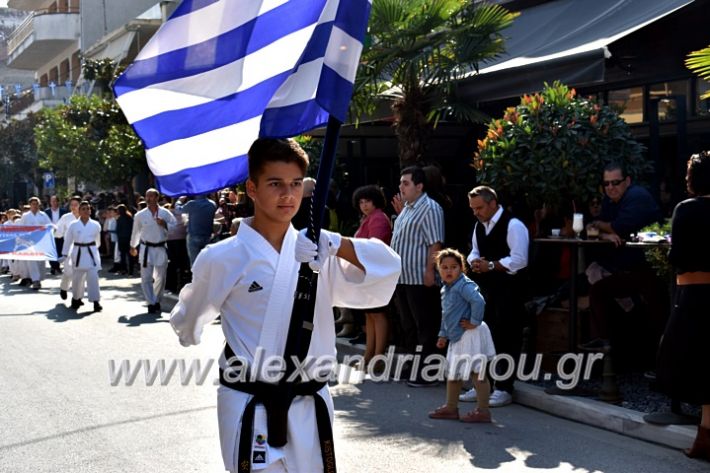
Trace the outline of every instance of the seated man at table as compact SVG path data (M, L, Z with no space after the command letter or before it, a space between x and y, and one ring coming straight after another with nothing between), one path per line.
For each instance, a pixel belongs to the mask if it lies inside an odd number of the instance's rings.
M622 166L618 164L610 164L605 167L603 174L603 185L605 194L599 219L591 223L599 229L601 239L613 242L614 248L604 249L593 264L586 271L592 285L590 289L591 327L592 341L582 345L582 348L591 350L608 348L611 331L609 325L612 320L611 315L620 308L628 312L633 308L632 297L639 296L645 303L654 335L659 337L663 330L667 316L667 303L663 296L667 291L658 289L660 281L646 261L642 249L624 247L624 242L630 241L632 234L639 232L642 228L659 220L660 214L659 207L647 189L632 184L630 176L626 175Z

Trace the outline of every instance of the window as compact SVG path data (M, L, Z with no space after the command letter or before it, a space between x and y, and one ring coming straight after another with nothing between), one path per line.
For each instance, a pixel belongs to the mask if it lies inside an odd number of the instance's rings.
M634 87L632 88L613 90L608 92L608 100L607 104L613 109L618 112L621 117L628 123L641 123L643 120L643 114L644 110L643 105L643 87Z
M700 97L705 94L710 92L710 81L705 80L697 78L697 87L695 101L697 115L702 116L710 116L710 99L701 100Z
M689 80L681 80L683 81L666 82L649 86L649 95L650 99L659 99L658 110L658 118L661 122L677 119L677 110L678 106L676 97L680 96L684 97L687 105L689 94Z

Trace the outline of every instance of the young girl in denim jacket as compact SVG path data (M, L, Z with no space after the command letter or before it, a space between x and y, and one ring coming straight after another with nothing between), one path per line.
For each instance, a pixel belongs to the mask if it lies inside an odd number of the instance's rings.
M442 318L437 347L442 350L448 342L447 361L448 368L447 397L446 404L429 413L429 417L435 419L448 419L476 423L491 423L489 407L490 385L485 373L487 361L495 355L495 349L489 328L483 321L485 302L476 283L464 275L465 259L461 252L448 248L436 253L436 263L441 279L444 284L441 290L442 306ZM458 407L459 397L463 383L470 375L473 370L473 381L477 394L478 408L459 417Z

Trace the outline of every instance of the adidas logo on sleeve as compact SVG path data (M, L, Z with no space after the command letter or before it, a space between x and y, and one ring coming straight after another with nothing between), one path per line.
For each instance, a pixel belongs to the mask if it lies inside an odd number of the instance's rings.
M248 290L249 294L250 293L262 290L264 288L255 281L253 281L249 287Z

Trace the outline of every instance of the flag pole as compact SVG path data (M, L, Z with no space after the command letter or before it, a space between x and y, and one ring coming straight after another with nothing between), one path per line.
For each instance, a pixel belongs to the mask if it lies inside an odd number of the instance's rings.
M330 182L335 165L335 157L340 129L342 123L336 118L331 115L328 120L323 148L321 154L314 193L311 205L311 217L308 228L307 236L317 244L322 226L330 186Z
M289 325L285 351L286 371L289 375L295 367L291 357L295 355L299 359L305 359L310 343L312 333L318 274L314 273L307 263L303 263L300 267L291 320ZM316 180L316 185L311 203L310 220L307 230L307 236L317 244L321 231L328 193L330 180L334 167L337 144L341 123L338 119L331 116L328 122Z
M286 343L284 351L284 360L286 364L285 374L282 378L281 383L285 390L287 406L284 412L288 412L288 406L293 398L293 382L287 381L295 371L297 361L306 359L310 345L314 325L315 305L318 282L318 274L313 271L307 263L302 263L299 270L294 302L288 329ZM321 230L328 193L330 180L334 167L335 157L341 122L331 116L328 122L316 180L316 184L310 210L310 222L307 228L307 236L317 244ZM325 465L332 465L335 472L335 456L332 448L326 448L321 441L321 451ZM287 440L285 430L277 435L269 434L269 444L275 446L284 446ZM324 428L329 429L330 425L326 424ZM332 438L332 431L327 437Z

